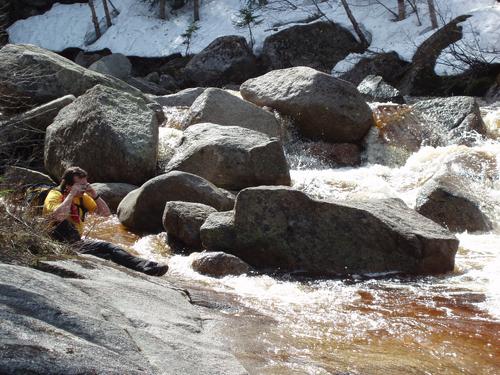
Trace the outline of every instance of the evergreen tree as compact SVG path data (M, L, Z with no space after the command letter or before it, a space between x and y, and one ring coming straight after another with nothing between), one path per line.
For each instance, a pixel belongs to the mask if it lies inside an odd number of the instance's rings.
M196 21L192 21L194 22L190 23L184 33L180 35L184 38L182 45L186 45L185 55L188 55L192 39L196 33L199 29L200 28Z
M247 28L249 32L250 40L250 46L253 50L253 48L255 41L253 36L252 27L258 25L263 21L260 16L255 14L256 8L250 4L240 9L237 15L236 19L233 23L235 27L242 28Z

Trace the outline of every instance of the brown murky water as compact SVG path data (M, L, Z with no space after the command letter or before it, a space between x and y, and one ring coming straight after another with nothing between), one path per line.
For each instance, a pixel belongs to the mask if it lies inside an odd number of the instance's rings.
M477 234L457 233L460 243L454 272L444 276L406 279L380 275L370 279L298 281L275 278L265 275L230 277L216 279L199 275L191 269L188 256L172 255L162 235L141 237L131 233L121 226L116 218L90 220L87 224L88 235L117 243L144 257L170 263L167 276L181 286L190 289L196 303L223 321L221 335L227 338L234 353L251 374L361 374L372 375L411 374L426 375L445 374L500 375L500 141L500 112L497 107L484 111L490 137L472 146L420 147L421 134L386 126L390 122L413 126L405 106L401 112L391 107L381 109L379 126L387 140L406 145L402 154L390 144L381 143L379 134L367 146L366 164L358 168L332 169L300 151L295 153L292 146L287 150L294 187L318 198L351 199L369 199L397 197L413 208L418 190L428 179L443 173L452 174L480 196L482 209L496 226L492 232ZM378 161L395 159L396 163L381 165ZM175 135L167 139L175 142Z
M495 259L495 254L488 252L481 254L462 248L457 259L457 270L452 274L440 277L406 279L295 281L275 279L264 275L232 277L217 279L201 276L190 269L188 256L171 256L162 236L149 236L141 238L128 231L114 219L94 219L87 223L90 236L116 242L143 256L158 260L169 261L171 269L167 275L180 285L189 289L202 306L208 306L222 316L226 328L222 333L227 336L234 353L251 374L447 374L500 374L500 319L487 311L488 295L482 291L485 275L480 273L484 266ZM477 282L477 288L469 286Z

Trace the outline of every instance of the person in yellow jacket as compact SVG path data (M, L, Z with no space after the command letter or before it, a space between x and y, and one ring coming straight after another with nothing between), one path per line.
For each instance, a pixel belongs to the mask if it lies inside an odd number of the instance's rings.
M132 255L112 243L81 238L87 213L96 214L102 216L110 216L111 212L105 201L99 196L87 181L87 172L80 167L69 167L63 174L60 185L50 191L44 201L43 214L51 220L53 224L51 235L57 240L73 244L78 252L91 255L110 260L118 264L149 275L160 276L167 272L168 266L149 261Z

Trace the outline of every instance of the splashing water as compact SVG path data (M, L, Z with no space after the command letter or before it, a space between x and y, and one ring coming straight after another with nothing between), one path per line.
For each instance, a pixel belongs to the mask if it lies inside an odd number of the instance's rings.
M287 156L292 167L291 174L293 186L317 198L352 199L400 198L410 207L414 207L417 194L424 183L434 177L447 174L459 179L480 197L481 208L495 225L490 233L459 233L460 246L457 254L455 272L437 277L402 278L389 275L383 278L338 280L312 280L300 281L275 278L267 275L228 277L216 279L198 274L190 267L190 257L171 254L160 235L137 238L125 231L117 240L116 222L108 225L114 228L112 238L120 243L129 243L132 249L143 256L160 261L169 258L170 276L194 288L205 288L229 296L238 309L222 311L227 320L225 333L232 344L232 350L251 374L500 374L500 285L498 273L500 269L500 143L493 139L500 120L500 111L490 108L484 117L492 138L470 147L454 145L437 147L426 146L411 154L398 166L388 166L368 162L357 168L333 168L328 163L304 152L304 144L288 139ZM365 160L375 160L380 148L368 148Z

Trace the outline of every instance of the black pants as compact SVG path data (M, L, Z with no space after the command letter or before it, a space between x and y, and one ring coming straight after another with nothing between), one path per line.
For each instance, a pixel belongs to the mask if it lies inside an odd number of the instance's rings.
M67 220L65 220L54 227L51 233L53 238L61 242L70 243L75 249L79 253L91 255L108 260L136 271L143 272L147 272L158 265L158 263L146 260L132 255L121 248L109 242L86 239L81 239L79 232L72 223Z

